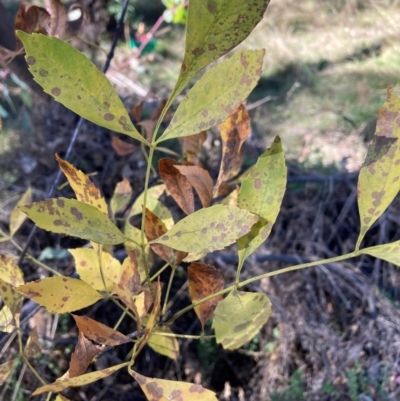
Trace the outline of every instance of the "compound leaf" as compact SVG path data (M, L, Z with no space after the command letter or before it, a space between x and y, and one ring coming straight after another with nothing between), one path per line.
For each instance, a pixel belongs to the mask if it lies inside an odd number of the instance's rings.
M100 244L109 245L114 245L123 243L126 239L113 222L98 209L93 206L74 199L58 198L54 198L33 203L32 205L21 207L21 210L41 228L52 232L65 234L93 241Z
M163 244L175 249L185 252L193 253L202 252L210 252L222 249L235 242L236 240L249 232L252 226L259 218L246 210L240 209L234 206L216 205L208 208L202 209L184 218L177 223L165 234L151 243Z
M243 292L234 290L222 301L218 305L215 311L215 317L213 323L213 327L215 330L217 343L221 343L224 348L232 350L239 348L248 342L259 332L262 327L268 320L271 313L271 304L268 298L263 293L255 293Z
M400 149L399 145L400 129L400 123L398 118L400 107L400 99L394 93L393 88L388 88L386 101L380 110L376 131L373 141L369 147L365 161L360 171L357 189L361 228L356 247L358 249L366 233L369 229L388 207L400 190L400 176L399 172L400 158Z
M193 135L219 124L236 111L241 103L246 99L259 80L262 69L264 50L244 50L236 53L231 57L204 74L189 91L178 107L170 123L157 142L163 141L167 139Z
M128 135L144 143L148 143L139 133L134 126L121 100L103 73L84 55L68 43L57 38L36 34L29 35L19 30L17 34L23 43L26 53L26 59L29 69L37 83L43 87L44 91L52 96L59 102L87 120L113 131Z
M83 281L69 277L57 276L31 282L21 286L16 287L16 290L22 293L39 304L45 307L51 312L62 313L75 311L93 304L102 298L101 294Z

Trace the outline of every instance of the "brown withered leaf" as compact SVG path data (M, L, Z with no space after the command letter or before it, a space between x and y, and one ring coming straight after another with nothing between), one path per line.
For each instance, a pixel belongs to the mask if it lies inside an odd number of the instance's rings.
M156 126L156 122L152 120L146 119L148 120L143 120L137 124L142 127L144 127L143 128L145 132L145 137L148 142L151 142L152 140L153 135L155 126Z
M159 104L157 108L151 116L150 119L152 121L158 121L159 117L160 117L162 112L164 108L167 103L167 100L163 99ZM166 113L163 119L164 122L167 118L168 120L168 115L170 111L170 108Z
M123 211L128 204L131 198L133 191L128 179L124 176L122 181L118 182L115 188L110 203L111 212L114 217L116 213Z
M132 107L131 111L132 115L133 116L136 123L139 123L142 119L142 110L144 102L145 101L141 101L141 102L133 107Z
M86 339L82 331L79 331L78 341L74 351L71 356L69 371L69 378L77 377L85 373L88 367L92 361L95 356L101 351L101 347L94 345L90 340Z
M200 167L196 166L178 166L174 166L188 179L190 183L195 189L199 197L203 207L208 207L211 203L213 195L213 181L208 171Z
M145 226L144 228L146 237L149 242L160 237L168 231L165 225L162 220L146 207L145 212ZM172 248L164 245L156 244L152 244L151 249L159 256L168 263L172 263L174 256Z
M39 341L37 327L36 327L31 330L30 334L23 351L24 355L28 358L35 358L41 355L42 352L41 347Z
M189 292L191 299L193 303L198 301L223 289L224 287L224 282L221 273L213 266L198 262L190 263L188 270ZM195 311L202 325L203 331L205 324L213 315L218 303L222 300L223 296L218 296L196 306L194 307Z
M64 34L66 31L67 22L68 18L67 11L63 3L59 0L50 0L51 15L50 32L50 36L55 36L60 38L64 37Z
M137 255L136 251L128 251L128 255L125 259L122 265L121 273L120 278L118 283L116 283L115 290L119 298L135 315L139 324L140 318L140 313L137 309L134 296L138 294L142 291L141 281L138 269Z
M178 139L181 145L183 153L194 155L197 155L201 149L207 137L207 135L206 131L203 131L198 134L184 137Z
M119 137L114 135L112 139L111 145L119 157L120 156L124 156L129 155L135 152L135 151L139 148L134 145L125 141L121 140Z
M245 106L241 104L236 112L230 116L219 126L221 134L222 146L222 157L220 170L217 182L214 189L215 194L222 182L225 182L239 173L242 163L241 147L246 139L251 133L250 118Z
M132 341L128 337L121 333L113 329L86 316L82 316L72 315L79 329L86 337L95 342L99 344L106 345L111 345L113 346L122 344Z
M50 19L50 15L44 8L35 6L29 3L21 2L20 6L16 14L14 26L15 30L20 30L25 32L29 34L35 33L39 33L47 35L47 29L49 29ZM17 52L22 49L22 43L17 36L16 50Z
M175 168L176 162L175 160L169 158L165 158L159 160L159 171L160 175L164 182L168 190L171 194L174 199L183 211L188 215L192 214L194 211L194 197L191 184L187 178L179 172L179 170Z
M162 286L159 280L157 283L153 283L153 290L155 294L154 304L146 324L145 332L141 339L140 338L140 343L136 350L134 357L135 358L146 344L157 322L161 307L161 292Z

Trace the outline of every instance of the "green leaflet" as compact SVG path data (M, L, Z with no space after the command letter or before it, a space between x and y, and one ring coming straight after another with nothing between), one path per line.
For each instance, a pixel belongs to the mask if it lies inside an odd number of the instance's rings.
M232 350L239 348L251 340L268 320L272 310L270 301L265 294L244 292L234 290L223 300L218 305L214 313L215 317L213 323L213 327L215 330L217 343L221 343L224 348Z
M120 231L108 217L103 214L100 210L93 206L74 199L58 198L54 198L36 202L31 205L19 208L41 228L50 231L89 240L99 244L112 245L123 243L126 239Z
M251 232L238 240L239 270L243 264L244 260L254 252L268 237L279 212L286 187L287 177L287 171L281 143L281 139L277 136L269 149L259 157L256 164L251 169L243 180L238 198L238 207L248 210L259 217L259 221L252 227Z
M166 107L166 109L199 71L225 54L239 44L247 37L262 18L268 5L271 0L254 0L250 3L242 0L191 0L189 4L186 35L185 55L182 63L180 75Z
M210 252L224 248L233 243L240 237L248 233L253 225L257 220L258 217L247 211L234 206L218 205L202 209L186 217L178 222L164 235L149 243L154 243L163 244L180 251L193 253L200 252Z
M400 266L400 240L392 243L374 246L360 250L360 254L367 254L372 256L386 261L395 265Z
M168 139L193 135L219 124L236 111L241 103L245 100L256 85L261 74L264 50L244 50L236 53L231 57L204 74L196 83L181 102L170 123L157 142L161 142Z
M68 43L56 38L38 34L29 35L19 30L17 34L23 43L26 53L26 58L29 68L36 82L43 87L44 91L52 96L59 102L87 120L116 132L128 135L144 143L148 143L139 133L133 125L127 112L121 100L103 73L85 56Z
M369 229L388 207L400 190L400 151L399 147L400 127L399 119L400 99L394 93L392 88L388 88L386 101L380 110L376 131L373 141L369 147L367 155L359 175L357 191L358 191L358 203L361 227L359 237L357 241L356 249L359 249L362 240Z

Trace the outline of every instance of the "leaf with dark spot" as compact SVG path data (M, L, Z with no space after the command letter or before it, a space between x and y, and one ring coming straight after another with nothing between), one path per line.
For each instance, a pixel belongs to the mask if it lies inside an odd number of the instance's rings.
M218 192L217 191L222 182L227 181L239 173L243 159L241 149L244 142L251 133L250 117L244 105L242 103L235 113L231 115L219 125L221 135L222 145L222 157L220 170L214 192Z
M239 268L240 270L245 259L253 253L268 237L279 213L283 197L285 192L287 179L287 171L281 143L281 139L277 136L269 149L258 158L256 165L252 167L242 182L241 188L238 197L238 207L248 210L259 217L258 222L252 227L251 232L238 240Z
M86 337L95 342L102 345L110 345L114 346L130 342L133 341L123 334L101 323L86 316L82 316L72 315L79 329Z
M168 139L193 135L210 128L221 123L237 110L240 105L248 96L256 85L261 75L264 50L244 50L236 53L230 58L215 66L203 75L188 92L178 107L169 125L157 141L158 143Z
M399 192L400 188L400 150L399 146L400 130L399 109L400 111L400 99L395 94L392 88L388 88L386 101L379 112L379 117L374 138L370 146L364 163L360 171L357 189L361 228L356 247L358 249L366 233L370 228L384 212Z
M103 73L82 53L69 44L57 38L36 34L29 35L19 30L17 34L25 48L27 59L34 58L35 62L34 66L30 65L29 69L37 83L42 86L45 92L55 97L57 101L86 119L105 128L130 136L144 143L148 143L139 133L132 123L128 114L121 100ZM44 68L49 74L44 75L38 72Z
M98 188L92 183L88 176L68 162L63 160L56 154L56 159L61 169L65 175L78 200L85 203L89 204L97 208L107 216L108 216L108 208L106 203Z
M16 287L16 290L22 293L40 305L46 307L50 312L62 313L75 311L91 305L103 298L97 291L83 281L68 277L58 276L43 279L32 282Z
M221 343L224 349L234 350L239 348L247 343L260 331L262 327L268 320L271 314L271 303L264 293L256 293L244 292L233 290L226 298L219 303L215 311L215 317L213 323L213 327L215 331L217 343Z
M126 363L122 363L102 370L92 372L79 376L71 378L61 380L57 380L53 383L47 384L35 390L32 394L32 396L39 395L48 392L53 392L57 393L62 391L70 387L77 387L86 385L107 377L116 372L127 365Z
M52 232L65 234L93 241L99 244L110 245L114 245L122 243L127 239L124 236L109 218L95 206L72 199L60 198L55 198L33 203L32 205L19 208L41 228Z
M185 53L179 77L175 87L167 104L169 106L176 97L199 71L231 50L244 40L251 32L263 17L270 0L255 0L248 2L241 0L205 0L203 1L193 1L189 4L187 22Z
M218 400L215 393L204 388L200 385L185 382L166 380L146 377L130 369L128 371L140 386L146 397L150 401L216 401Z
M246 235L257 221L258 217L246 210L241 209L234 206L217 205L202 209L188 216L177 223L165 234L151 243L163 244L184 252L194 253L203 252L210 252L222 249L233 243L240 237Z

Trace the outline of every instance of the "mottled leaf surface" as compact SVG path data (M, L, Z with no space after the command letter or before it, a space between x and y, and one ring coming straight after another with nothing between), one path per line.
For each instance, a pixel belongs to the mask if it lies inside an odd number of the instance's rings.
M268 298L263 293L255 293L243 292L234 290L222 301L218 305L215 311L215 317L213 323L213 327L215 330L217 343L221 343L224 348L232 350L239 348L248 342L259 332L262 327L268 320L271 313L271 304Z
M400 240L392 243L374 246L360 250L360 254L367 254L380 259L384 260L397 266L400 266Z
M61 169L65 175L78 200L85 203L89 204L95 207L108 216L108 208L106 203L100 191L91 181L88 176L68 162L63 160L56 154L56 159Z
M219 127L221 135L222 145L222 156L219 174L215 188L215 193L223 181L227 181L239 173L242 165L243 159L241 149L243 144L251 132L250 117L245 107L242 103L235 113L229 116L226 120L221 123Z
M75 262L76 270L82 280L98 291L105 291L112 292L114 288L114 283L118 281L121 270L121 263L115 258L107 252L90 248L79 248L75 249L68 249L74 258Z
M180 401L216 401L218 400L215 393L206 389L200 385L185 382L173 381L161 379L145 377L131 370L128 371L140 386L146 397L150 401L169 401L173 400Z
M33 203L32 205L21 207L21 210L29 216L36 224L40 228L57 233L65 234L93 241L100 244L109 245L114 245L123 243L126 239L113 222L98 209L91 205L73 199L59 198L53 198L42 201Z
M287 171L280 138L276 137L270 148L258 158L256 165L251 169L242 183L238 199L238 207L248 210L259 217L258 221L247 235L238 240L239 267L243 265L244 260L256 250L268 237L279 213L283 197L285 192L287 179Z
M146 144L146 142L133 125L127 112L122 102L103 73L82 53L68 43L54 37L49 37L38 34L29 35L20 31L16 33L23 43L26 53L26 59L29 69L37 83L43 87L44 91L52 96L59 102L89 121L113 131L128 135Z
M86 385L107 377L119 370L127 365L126 363L122 363L105 369L93 372L88 373L80 376L62 380L60 379L50 384L48 384L37 389L32 393L32 396L38 395L42 394L46 392L60 392L64 390L69 387L77 387Z
M28 358L36 358L42 355L42 350L39 341L37 329L36 327L31 330L31 331L23 351L24 355Z
M13 209L10 216L10 232L11 236L13 236L21 226L25 220L26 218L26 214L22 213L19 207L26 205L28 205L32 203L32 192L31 187L29 187L22 196L16 205Z
M208 207L211 203L213 192L213 181L208 171L200 167L196 166L181 166L175 165L174 167L179 170L180 173L185 176L196 191L199 197L203 207Z
M149 346L156 352L169 358L177 361L179 354L179 343L177 339L173 337L173 333L169 327L165 326L160 327L155 329L152 334L149 338L147 344ZM171 334L171 336L166 336L159 333Z
M9 308L14 318L18 312L19 313L21 309L23 301L23 296L15 290L13 286L6 282L0 279L0 296L5 305Z
M0 254L0 279L5 282L13 286L16 286L24 284L23 272L13 260L9 257L5 255Z
M395 94L392 88L388 88L386 101L380 110L375 135L373 141L369 147L365 161L360 171L357 188L358 194L358 205L360 216L361 229L357 244L358 249L362 240L369 229L388 207L400 190L400 150L399 146L400 128L399 112L400 108L400 99Z
M203 1L193 1L189 3L187 24L185 53L179 77L170 100L171 101L178 95L195 75L203 68L231 50L246 38L263 17L270 0L256 0L249 2L245 2L241 0L205 0Z
M75 311L91 305L103 298L99 293L86 283L80 280L67 277L57 276L31 282L16 288L19 292L23 293L28 297L40 305L45 306L50 312L62 313Z
M224 287L224 281L222 276L218 269L213 266L203 263L191 263L188 269L189 293L193 304L194 303L223 289ZM213 316L216 307L223 297L221 295L213 298L198 305L194 309L202 325L202 329L204 330L205 323Z
M194 197L191 184L187 178L183 175L180 172L175 166L177 164L175 160L167 158L162 158L164 159L160 159L158 167L161 178L162 178L167 189L171 195L183 211L188 215L194 212Z
M253 214L247 211L233 206L216 205L198 211L181 220L176 224L164 235L158 239L151 242L166 245L178 250L191 253L204 252L210 252L222 249L235 242L236 240L249 232L253 224L257 222L258 218Z
M71 356L71 359L68 374L69 372L69 378L77 377L85 373L88 367L91 363L94 357L100 352L101 348L93 344L92 342L85 338L84 334L80 330L78 337L78 341L74 351Z
M132 341L123 334L95 320L85 316L72 315L79 329L86 337L95 342L102 345L111 345L113 346L123 344Z
M261 74L264 50L245 50L236 53L231 57L204 74L191 89L179 105L170 123L157 142L173 138L193 135L219 124L236 111L241 103L246 99L256 85Z

